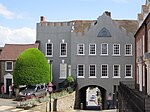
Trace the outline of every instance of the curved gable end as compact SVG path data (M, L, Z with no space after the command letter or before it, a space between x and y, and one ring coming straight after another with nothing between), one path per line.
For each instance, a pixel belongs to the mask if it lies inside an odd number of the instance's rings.
M109 30L104 27L99 31L99 32L97 36L98 37L112 37L110 32L109 31Z

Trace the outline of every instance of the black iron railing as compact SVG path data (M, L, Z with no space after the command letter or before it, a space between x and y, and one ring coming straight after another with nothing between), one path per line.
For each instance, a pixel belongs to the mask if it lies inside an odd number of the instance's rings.
M119 101L120 105L120 112L146 112L145 109L145 96L140 95L138 92L139 91L134 90L130 88L126 85L122 83L121 82L118 89L119 91L119 95L121 95L121 100L123 101ZM124 111L121 111L122 110Z

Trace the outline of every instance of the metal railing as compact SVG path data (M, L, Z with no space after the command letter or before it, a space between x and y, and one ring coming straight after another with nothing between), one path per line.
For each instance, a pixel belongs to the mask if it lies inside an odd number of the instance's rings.
M120 82L119 88L118 88L120 96L121 94L122 101L119 101L124 103L122 104L120 110L126 110L123 112L132 112L130 111L135 112L145 112L145 97L139 94L137 93L139 92L135 92L137 91L130 88L126 85Z

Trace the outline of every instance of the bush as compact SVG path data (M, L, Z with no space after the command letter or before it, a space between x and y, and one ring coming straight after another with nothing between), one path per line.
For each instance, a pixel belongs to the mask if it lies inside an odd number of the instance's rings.
M74 82L74 78L72 76L68 76L66 80L67 80L68 83L70 83Z
M41 83L47 83L52 81L52 77L50 73L50 65L49 65L47 60L44 56L42 52L35 48L30 48L21 53L19 57L17 59L14 70L13 76L14 80L14 84L19 85L29 85Z

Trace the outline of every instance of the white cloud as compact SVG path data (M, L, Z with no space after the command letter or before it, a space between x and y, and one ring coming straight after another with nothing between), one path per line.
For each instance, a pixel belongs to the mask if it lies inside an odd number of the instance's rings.
M35 29L30 29L32 28L25 27L18 29L11 29L6 27L0 26L0 46L4 46L5 43L14 44L26 44L35 43L36 37L36 33Z
M14 17L14 13L8 10L4 5L0 4L0 15L4 16L6 19L12 19Z
M120 3L128 3L130 1L126 0L112 0L113 2Z

